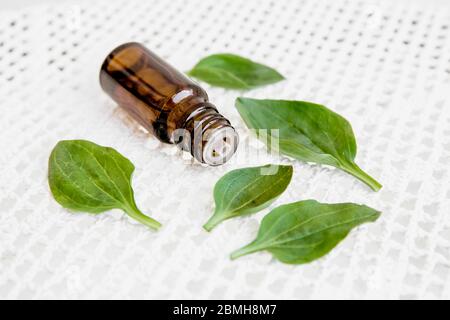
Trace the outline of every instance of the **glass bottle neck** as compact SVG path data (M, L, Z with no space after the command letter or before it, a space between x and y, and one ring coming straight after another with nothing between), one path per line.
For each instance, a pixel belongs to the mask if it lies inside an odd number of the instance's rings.
M177 129L174 133L173 141L184 151L189 151L199 162L211 165L220 165L228 161L237 149L238 141L238 136L235 130L227 119L222 116L213 105L208 102L204 102L189 115L180 129Z

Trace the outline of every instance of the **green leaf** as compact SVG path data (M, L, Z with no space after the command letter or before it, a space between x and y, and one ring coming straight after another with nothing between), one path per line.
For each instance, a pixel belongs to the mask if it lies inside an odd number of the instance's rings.
M191 70L187 74L214 86L232 89L250 89L278 82L285 78L275 70L267 66L252 61L243 57L231 54L215 54L204 58Z
M376 192L383 186L357 166L354 161L357 150L356 143L352 128L349 122L338 114L321 105L299 101L273 100L261 100L239 97L236 101L236 106L241 116L248 127L254 129L268 129L266 142L269 147L299 160L333 166L341 169L369 185ZM271 141L278 139L279 146L271 146ZM270 129L279 129L273 131Z
M292 176L293 170L292 166L276 165L265 165L267 166L238 169L231 171L222 177L216 184L214 189L215 211L213 215L204 226L207 231L211 231L214 227L223 221L234 217L251 214L259 211L267 207L281 195L287 187L290 182Z
M361 224L376 221L381 213L364 205L348 203L334 204L322 204L314 200L306 200L280 206L274 209L263 219L256 239L248 245L232 253L231 258L235 259L241 256L263 250L269 251L276 259L289 264L301 264L310 262L323 256L329 252L341 241L345 238L352 229Z
M157 229L161 226L159 222L143 214L136 206L131 181L131 176L134 169L134 165L130 161L115 150L108 147L103 147L91 142L83 140L59 141L51 153L49 160L48 180L51 191L56 201L64 207L76 211L83 211L97 214L115 208L122 209L131 217L149 227Z

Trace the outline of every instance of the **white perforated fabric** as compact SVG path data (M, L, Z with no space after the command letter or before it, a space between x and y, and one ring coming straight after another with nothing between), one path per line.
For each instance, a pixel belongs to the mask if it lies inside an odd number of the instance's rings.
M0 11L0 298L197 298L450 298L450 3L445 1L435 6L426 1L369 1L311 0L293 1L229 0L107 1L56 2ZM240 95L261 98L306 100L324 104L343 115L352 123L358 142L357 163L385 186L377 194L352 177L335 169L281 159L294 165L295 173L291 185L272 207L294 201L312 198L322 202L358 202L378 209L384 212L378 222L360 227L327 256L308 265L288 266L273 260L268 253L253 254L234 261L229 261L228 254L255 237L259 221L269 210L247 217L225 222L208 235L201 227L213 210L212 189L218 178L230 169L280 160L272 155L256 155L261 146L248 132L234 107L234 99ZM207 54L226 52L239 54L274 67L286 76L287 81L248 92L230 91L205 85L211 100L239 131L241 144L233 161L221 167L207 167L189 164L173 146L164 145L143 131L99 88L98 73L103 58L115 46L127 41L140 41L181 70L187 70ZM158 233L134 222L118 210L95 216L68 212L53 200L47 184L47 164L49 153L58 140L84 138L115 148L136 164L133 182L138 206L165 225Z

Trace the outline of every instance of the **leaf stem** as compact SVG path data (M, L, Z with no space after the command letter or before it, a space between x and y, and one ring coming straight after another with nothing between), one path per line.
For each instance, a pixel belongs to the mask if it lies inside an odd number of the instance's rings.
M232 252L230 256L231 260L234 260L238 258L261 250L262 249L254 245L253 241L252 243L249 244L233 252Z
M224 220L221 216L215 213L214 214L203 226L204 229L209 232L220 223Z
M130 207L126 207L127 208L124 208L125 212L132 218L141 223L153 229L157 230L163 225L154 219L149 217L144 214L137 208Z
M346 172L352 175L369 186L372 190L377 191L379 191L382 187L382 185L377 181L365 172L358 166L354 163L349 163L347 164L343 164L341 168Z

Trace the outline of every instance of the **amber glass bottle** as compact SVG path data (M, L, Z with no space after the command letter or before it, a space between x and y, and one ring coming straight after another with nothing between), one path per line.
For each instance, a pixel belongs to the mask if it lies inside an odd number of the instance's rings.
M179 145L182 149L190 152L198 161L211 165L219 165L227 161L235 152L238 142L238 136L228 120L219 113L214 105L209 102L206 92L199 86L139 43L126 43L113 50L108 56L101 67L100 82L103 89L108 94L135 119L144 127L162 141Z

